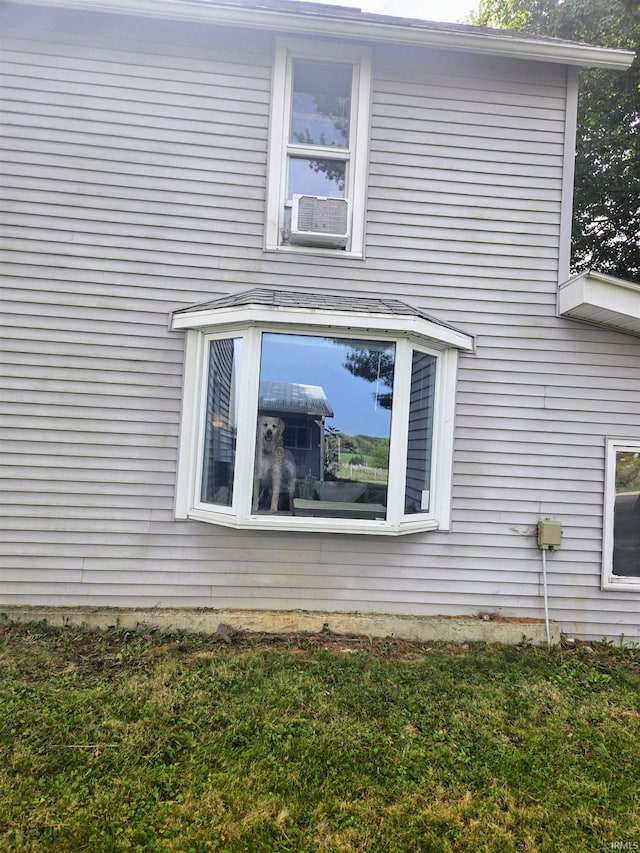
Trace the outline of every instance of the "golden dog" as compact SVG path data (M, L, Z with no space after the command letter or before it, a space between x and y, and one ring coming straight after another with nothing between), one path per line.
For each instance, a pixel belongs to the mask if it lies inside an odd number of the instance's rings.
M258 431L256 449L252 512L257 513L261 492L270 486L271 492L270 513L277 513L280 493L287 490L289 503L289 512L293 515L296 478L296 465L292 454L284 448L282 437L286 425L281 418L270 416L259 416L258 421Z

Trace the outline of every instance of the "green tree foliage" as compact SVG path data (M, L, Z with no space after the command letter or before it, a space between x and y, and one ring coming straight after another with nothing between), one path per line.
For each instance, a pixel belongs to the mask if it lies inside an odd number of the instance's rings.
M325 425L325 447L324 464L325 474L332 478L336 477L340 464L340 441L342 434L339 429L330 425Z
M640 490L640 460L638 454L634 452L621 452L617 453L615 483L617 492L630 492Z
M390 443L388 438L377 438L372 456L372 460L374 467L383 468L388 468L389 460L389 449Z
M376 437L358 434L351 437L353 445L358 453L364 457L373 455L376 441Z
M375 384L374 399L381 408L391 409L393 394L393 375L395 354L393 350L389 349L383 351L363 348L355 348L347 354L344 367L355 376ZM389 391L382 391L383 387L390 389Z
M573 272L580 272L588 268L640 282L640 50L640 4L636 0L481 0L478 13L470 16L471 23L482 26L520 30L535 34L636 51L636 59L629 70L622 72L594 69L581 71L579 100L572 252Z

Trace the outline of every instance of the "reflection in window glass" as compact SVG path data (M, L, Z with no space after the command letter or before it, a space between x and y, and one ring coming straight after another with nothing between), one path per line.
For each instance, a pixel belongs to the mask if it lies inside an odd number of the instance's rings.
M242 343L241 339L221 339L210 342L209 365L207 379L207 398L201 497L203 502L231 507L235 459L237 424L237 404L238 400L237 387Z
M293 157L289 159L288 198L292 198L294 194L312 195L335 198L343 198L345 193L346 162L337 160L326 160L314 158L305 158Z
M617 576L630 577L640 577L640 453L628 451L616 451L615 483L613 574Z
M389 450L395 355L395 344L384 341L333 338L317 336L265 333L262 337L256 461L253 502L253 512L293 513L300 516L373 519L386 517Z
M434 356L414 350L412 361L407 458L407 466L405 496L405 513L409 514L429 511L430 498L431 460L433 435L436 360Z
M349 142L349 123L351 107L352 66L348 64L330 62L303 60L295 60L293 64L293 86L290 142L318 146L348 147Z

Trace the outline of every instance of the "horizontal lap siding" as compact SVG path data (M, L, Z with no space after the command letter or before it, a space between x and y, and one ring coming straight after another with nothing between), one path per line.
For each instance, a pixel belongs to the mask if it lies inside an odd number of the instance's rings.
M183 578L189 563L215 552L218 530L200 551L189 544L195 525L177 532L173 512L184 337L167 332L169 311L211 294L221 262L230 249L243 259L246 242L261 246L266 174L265 158L272 51L271 37L152 24L136 35L142 23L130 18L123 29L110 17L91 18L82 14L24 21L9 18L5 32L14 31L3 52L3 299L0 427L3 435L0 586L3 602L133 603L144 587L155 603L200 604L211 602L206 571L199 582ZM128 575L109 568L94 583L91 560L130 561ZM173 575L172 592L163 581L166 573ZM251 53L252 64L246 65L244 49Z
M591 636L634 632L636 599L599 592L604 436L640 436L638 344L630 337L556 319L555 301L564 139L564 72L520 62L375 46L366 262L306 256L284 257L262 252L272 37L230 30L127 19L124 30L113 17L61 13L38 23L9 19L4 54L4 213L2 427L5 468L0 583L4 603L142 606L271 607L453 615L496 609L507 615L541 616L540 557L532 533L539 516L557 516L564 524L563 548L548 561L552 612L566 628ZM387 540L380 537L245 533L172 519L184 339L166 330L171 309L258 285L402 298L477 336L477 353L460 358L452 531Z
M548 561L552 614L566 630L592 636L638 633L636 598L600 592L604 450L605 435L640 436L640 351L633 338L556 319L557 264L564 135L564 87L559 71L542 71L539 77L518 63L512 63L508 82L499 77L489 60L481 71L472 60L449 64L439 56L419 75L409 74L390 55L390 71L374 90L375 110L387 113L379 126L374 121L369 206L375 240L367 255L381 264L386 253L404 273L420 262L422 282L406 275L402 295L477 336L477 354L462 357L459 378L451 535L425 537L418 550L425 575L460 580L455 603L434 577L429 612L477 612L484 607L521 616L541 616L540 555L535 545L536 520L547 515L563 521L563 548Z
M265 145L271 69L271 41L215 31L199 35L197 28L150 26L140 42L122 32L108 16L97 25L84 15L61 16L58 33L45 40L16 40L3 55L6 210L10 218L5 231L7 263L60 266L91 274L94 298L96 273L123 273L131 289L131 274L162 276L173 266L199 266L203 278L210 279L222 249L236 244L239 256L246 241L261 243L265 178ZM256 61L252 68L243 62L245 46Z

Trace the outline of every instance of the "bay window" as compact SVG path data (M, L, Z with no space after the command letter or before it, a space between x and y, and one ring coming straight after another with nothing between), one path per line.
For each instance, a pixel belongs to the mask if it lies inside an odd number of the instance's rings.
M243 528L396 534L415 531L449 528L455 380L458 349L470 350L473 342L466 334L436 322L404 303L386 300L327 297L258 290L173 313L173 328L188 330L176 516Z

